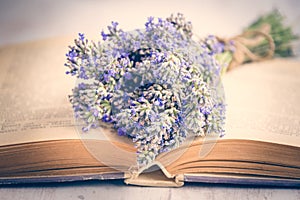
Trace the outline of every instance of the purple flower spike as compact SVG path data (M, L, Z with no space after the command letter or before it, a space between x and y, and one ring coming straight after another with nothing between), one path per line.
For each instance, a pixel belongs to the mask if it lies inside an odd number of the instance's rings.
M83 33L79 33L78 36L79 34L79 40L81 40L83 42L85 38L85 37Z
M114 29L116 29L119 23L117 22L112 21L112 25Z
M108 114L104 114L102 118L102 121L105 122L111 122L112 120Z
M107 40L108 35L104 33L106 32L102 31L101 34L103 41Z
M122 127L123 128L118 128L117 132L119 136L123 136L126 135L126 131L125 133L126 129Z

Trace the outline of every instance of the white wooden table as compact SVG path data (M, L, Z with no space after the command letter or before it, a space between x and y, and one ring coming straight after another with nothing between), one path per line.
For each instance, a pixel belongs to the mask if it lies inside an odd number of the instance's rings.
M181 188L157 188L130 186L124 185L122 181L109 181L101 182L93 181L92 182L53 184L39 185L7 186L0 189L0 199L3 200L25 199L32 200L52 200L56 199L71 200L109 199L140 199L144 200L157 199L172 199L177 200L186 199L184 200L193 199L272 199L276 199L280 200L285 199L293 200L300 199L300 190L294 189L267 188L234 186L198 184L187 184Z
M41 1L29 0L24 1L20 0L0 0L0 45L4 45L43 38L70 35L76 37L78 32L85 32L90 36L99 35L101 30L113 20L119 21L124 30L131 30L135 28L141 28L149 15L166 17L171 13L182 12L194 25L194 30L201 36L209 33L224 36L230 36L239 32L258 15L277 7L288 17L288 22L292 23L295 29L300 32L299 24L300 18L299 12L300 0L268 0L262 1L258 0L238 1L231 0L203 1L198 0L182 1L176 0L168 1L150 0L144 1L140 0L128 1L95 1L91 0L83 1L75 0L71 1L63 0L58 1L48 0ZM73 199L77 200L98 199L195 199L300 199L300 189L267 188L225 185L187 184L181 188L156 188L127 186L121 181L109 181L103 182L93 181L89 182L50 184L22 185L14 186L0 186L0 200L28 199L32 200Z

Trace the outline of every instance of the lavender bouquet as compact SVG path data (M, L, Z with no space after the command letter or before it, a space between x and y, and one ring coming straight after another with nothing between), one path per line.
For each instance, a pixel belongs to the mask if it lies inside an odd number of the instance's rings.
M192 39L191 23L185 21L182 15L165 19L150 17L145 25L145 29L140 29L130 32L126 32L119 28L117 22L113 22L108 28L108 32L102 32L102 41L97 43L88 41L83 34L79 34L79 39L75 39L75 46L71 46L67 56L66 66L70 69L67 73L84 80L74 88L70 99L77 117L84 120L86 124L82 129L87 132L90 128L99 126L100 121L112 124L118 135L132 138L137 150L137 161L140 166L146 165L153 161L158 154L168 151L177 147L189 136L203 136L213 132L222 135L223 131L225 108L223 93L217 91L220 86L220 66L214 57L215 52L209 49L204 43L200 44Z
M76 117L83 120L85 124L82 131L87 131L91 128L98 127L102 123L107 123L113 126L119 136L130 137L135 144L137 151L137 162L138 166L144 166L152 162L160 153L172 150L178 146L189 137L202 136L208 135L213 133L222 136L224 132L225 106L220 78L223 71L227 69L228 64L234 59L238 40L223 40L214 36L210 36L197 43L193 38L191 23L185 20L182 14L165 19L149 17L144 29L139 29L129 32L120 29L117 22L113 22L106 32L102 31L102 41L96 43L85 38L84 34L79 33L79 38L75 40L75 45L70 47L65 65L68 69L67 74L78 77L81 81L74 89L70 98Z

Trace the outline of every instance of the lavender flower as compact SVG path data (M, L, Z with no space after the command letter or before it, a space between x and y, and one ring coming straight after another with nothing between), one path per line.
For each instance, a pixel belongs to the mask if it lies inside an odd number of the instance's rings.
M85 37L83 33L79 33L78 36L79 34L79 40L81 40L83 42L85 38Z
M70 70L66 73L88 81L88 83L82 83L73 89L73 93L70 97L76 116L86 122L85 131L97 125L99 121L113 124L118 135L132 138L137 150L137 162L141 167L150 163L161 153L172 150L180 145L187 137L196 136L201 136L212 133L223 134L225 110L223 93L219 93L221 67L215 59L214 54L216 50L209 48L206 43L195 42L192 38L192 25L184 19L183 15L172 16L166 20L159 18L149 17L144 29L126 32L119 28L117 22L113 22L108 28L108 32L101 31L102 41L97 43L84 40L84 34L79 34L80 38L75 41L75 45L70 47L65 66Z

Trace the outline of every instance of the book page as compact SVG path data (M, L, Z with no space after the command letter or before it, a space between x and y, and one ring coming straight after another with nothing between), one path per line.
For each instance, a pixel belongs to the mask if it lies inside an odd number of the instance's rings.
M78 135L74 121L73 112L67 96L75 85L75 79L65 75L64 63L68 45L73 41L68 38L61 38L34 42L0 48L0 145L55 139L77 139L82 137ZM242 66L225 75L223 81L227 105L226 134L224 138L251 139L267 141L300 146L300 108L299 104L300 94L300 62L278 59L259 63L254 63Z
M4 47L0 48L0 141L0 145L55 139L72 139L79 138L75 128L72 107L68 100L68 94L71 94L71 90L75 85L75 79L64 74L66 70L64 66L65 59L65 55L68 49L67 46L73 41L64 37L60 39L51 39Z
M227 106L225 135L224 138L239 139L247 139L267 141L291 145L296 146L300 146L300 62L287 59L275 59L272 60L244 65L227 73L224 77L223 82L225 93Z

